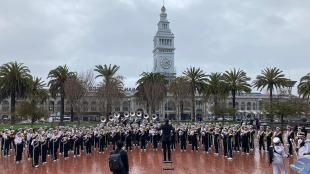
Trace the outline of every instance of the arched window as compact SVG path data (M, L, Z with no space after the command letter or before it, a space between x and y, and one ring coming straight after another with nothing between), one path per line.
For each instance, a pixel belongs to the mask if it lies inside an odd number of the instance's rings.
M241 102L241 110L245 110L245 102Z
M191 102L187 101L184 101L183 105L183 109L189 111L191 110Z
M247 110L251 110L251 102L247 102Z
M84 112L88 112L88 102L87 101L83 101L82 106L83 113Z
M253 103L253 110L257 110L257 103Z
M60 112L61 108L61 101L58 101L56 107L56 111L59 112Z
M122 109L125 113L126 111L129 112L130 108L129 110L130 105L130 101L124 101L122 105Z
M68 112L71 110L71 104L68 102L66 102L65 107L65 111Z
M165 110L168 111L175 111L175 103L173 101L169 101L165 103Z
M92 101L91 104L91 110L92 112L96 112L97 108L96 105L96 101Z
M8 112L9 110L9 102L5 100L2 102L2 111L4 112Z
M239 110L239 103L237 101L235 104L235 109L238 110Z

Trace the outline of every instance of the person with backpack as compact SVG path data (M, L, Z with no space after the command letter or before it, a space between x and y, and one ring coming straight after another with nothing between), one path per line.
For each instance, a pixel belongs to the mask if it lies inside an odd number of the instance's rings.
M112 151L109 157L109 163L110 171L114 174L128 174L129 172L128 156L127 151L123 150L123 146L124 146L122 141L117 141L116 146L118 147L113 151Z
M269 147L269 165L272 165L273 169L273 174L278 174L280 170L281 172L281 174L286 174L284 162L284 159L286 156L284 149L284 146L283 146L279 137L274 137L273 140L274 145Z

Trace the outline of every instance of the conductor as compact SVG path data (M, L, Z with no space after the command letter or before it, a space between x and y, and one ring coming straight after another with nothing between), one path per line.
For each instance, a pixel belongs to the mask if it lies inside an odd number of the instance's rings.
M162 134L162 141L163 151L164 161L167 161L167 150L168 152L168 160L170 163L171 159L171 146L170 148L171 142L171 134L173 130L173 129L172 125L169 124L169 120L167 118L165 121L165 124L161 126Z

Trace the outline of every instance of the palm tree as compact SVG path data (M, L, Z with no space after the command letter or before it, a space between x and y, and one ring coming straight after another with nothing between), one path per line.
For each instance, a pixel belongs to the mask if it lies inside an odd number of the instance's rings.
M15 121L15 111L16 99L22 97L24 97L29 86L28 82L31 77L29 68L22 63L17 63L16 61L14 62L10 62L0 66L0 100L5 98L10 97L11 102L10 103L11 111L10 109L11 115L11 123L13 124Z
M154 113L155 113L155 109L158 104L159 106L160 100L161 102L166 95L167 93L167 85L168 81L165 78L165 76L159 73L151 73L144 72L140 75L140 79L137 82L137 89L136 96L140 99L147 102L147 106L149 114Z
M32 77L29 81L29 87L27 91L27 96L30 100L31 105L34 106L35 109L37 109L37 104L45 102L48 98L49 97L48 94L47 90L44 89L45 84L42 80L41 78L36 77ZM32 124L35 120L35 115L38 115L36 114L32 114Z
M250 81L250 77L247 77L246 72L242 70L238 69L237 71L235 68L229 71L225 71L224 75L223 73L223 78L225 82L228 86L228 90L229 89L232 96L232 102L234 111L235 110L236 104L236 94L242 92L250 93L251 91L251 85L247 82ZM235 120L235 115L234 118Z
M183 114L183 110L184 100L190 96L190 84L184 76L179 76L170 83L169 90L172 94L174 97L176 102L177 114L178 121L180 120L180 116L184 115Z
M113 65L112 67L111 63L108 67L105 63L105 65L96 65L94 71L98 73L98 74L95 78L103 77L103 80L101 84L101 88L99 91L98 95L106 100L106 111L107 117L112 111L112 102L113 98L118 98L122 95L123 87L122 77L120 76L116 76L116 74L118 71L120 67L116 65Z
M225 115L219 113L224 113L226 108L225 104L220 101L222 101L226 99L229 93L228 85L224 82L223 75L220 73L212 73L209 75L207 75L206 84L204 89L204 93L207 98L212 98L214 103L213 110L214 108L214 112L217 116L221 115L223 116ZM220 106L221 103L221 108Z
M42 103L48 99L48 94L46 90L44 88L46 84L41 80L43 79L36 77L32 77L29 82L30 82L28 91L27 93L27 97L31 99L32 103L38 104L36 103L40 102Z
M298 94L303 98L307 98L308 101L310 97L310 73L306 74L308 75L303 76L300 80L300 82L298 86Z
M51 96L55 97L58 95L60 95L61 101L60 120L60 125L64 125L63 119L64 117L64 109L65 91L65 82L71 77L75 76L76 74L73 72L69 71L68 67L65 65L63 66L59 66L49 72L48 77L48 78L52 79L48 82L49 89Z
M221 73L212 73L209 75L207 75L206 84L204 90L205 95L208 97L212 97L213 99L214 105L217 106L219 100L221 99L225 99L228 94L229 89L228 88L227 84L224 81L223 77Z
M190 94L191 92L191 98L192 108L191 112L192 117L192 121L195 121L196 114L195 113L195 96L196 92L201 93L203 90L206 79L206 75L203 71L202 69L193 67L189 67L191 68L187 68L183 73L183 74L190 83L191 85Z
M253 87L257 87L256 88L261 90L265 88L269 91L269 105L270 109L271 121L273 120L272 110L273 92L276 88L276 90L283 87L289 87L290 81L289 79L285 77L282 70L279 69L275 67L273 68L265 68L265 69L261 71L261 75L258 75L254 81L253 83Z

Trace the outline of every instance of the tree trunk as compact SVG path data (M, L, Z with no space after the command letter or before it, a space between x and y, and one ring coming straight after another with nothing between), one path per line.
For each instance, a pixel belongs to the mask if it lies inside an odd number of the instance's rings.
M64 94L61 94L61 104L60 119L60 125L63 126L64 124Z
M180 106L180 121L184 113L184 105L183 101L181 101Z
M233 109L236 110L236 91L234 90L232 90L232 99ZM237 120L236 119L236 111L233 115L233 121Z
M269 89L270 95L269 93L270 104L269 102L270 114L269 112L270 116L270 121L273 122L273 117L272 104L273 97L272 90L273 92L272 88Z
M74 114L73 105L71 103L70 114L71 118L71 122L75 121L74 120Z
M195 122L196 117L195 119L196 115L195 117L195 89L192 89L191 94L192 109L192 114L191 112L192 116L191 114L192 118L192 121Z
M15 112L16 98L16 94L14 90L11 92L11 97L10 95L11 99L10 97L11 101L10 105L11 109L10 107L11 113L11 124L15 124Z
M282 113L281 116L281 130L285 130L283 128L283 122L284 120L283 119L284 115Z

